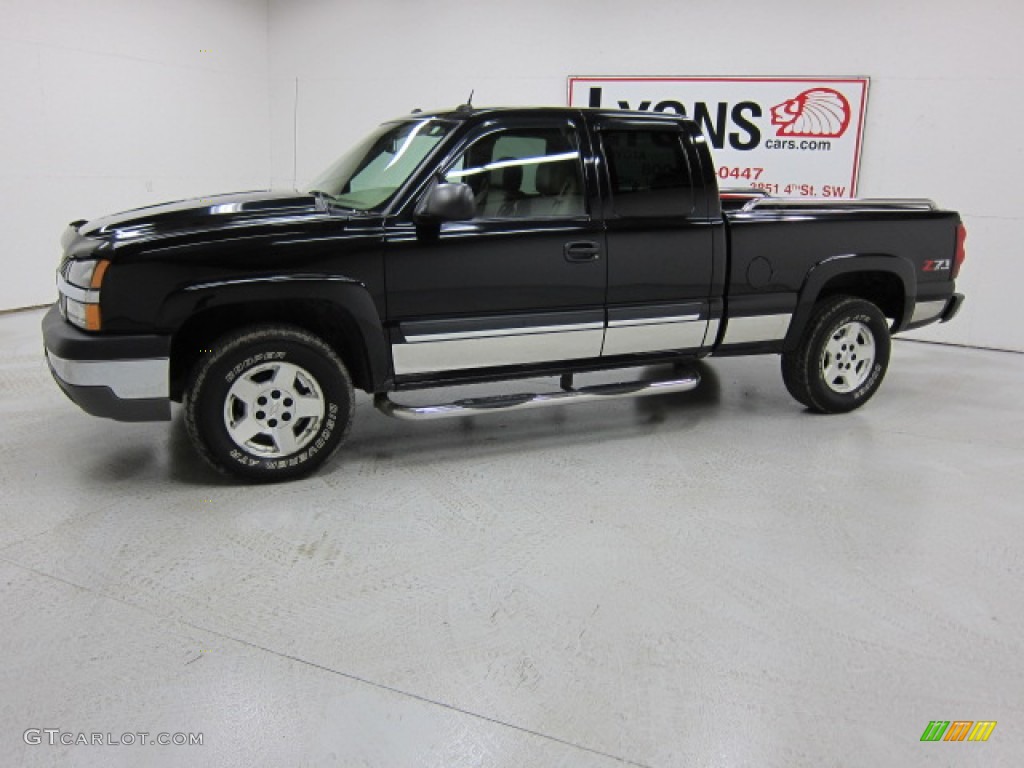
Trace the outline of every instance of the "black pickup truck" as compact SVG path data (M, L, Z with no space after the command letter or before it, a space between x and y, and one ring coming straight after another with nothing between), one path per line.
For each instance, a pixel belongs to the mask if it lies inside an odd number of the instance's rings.
M671 378L574 387L575 372L691 361L710 355L781 353L783 381L794 398L813 411L832 413L854 410L874 395L887 369L891 334L954 317L962 301L953 284L964 257L965 230L958 216L924 200L784 200L748 191L720 192L707 143L693 122L677 116L568 108L463 108L414 114L383 124L324 172L306 192L254 192L180 201L71 224L63 236L57 302L42 321L46 356L56 381L74 402L93 415L126 421L169 420L172 401L183 402L186 427L200 454L215 467L256 481L291 478L313 471L339 447L353 418L355 387L373 394L377 408L394 417L421 419L693 389L699 378L685 366L669 366ZM392 396L402 390L539 376L562 377L552 392L481 397L420 407L397 404Z

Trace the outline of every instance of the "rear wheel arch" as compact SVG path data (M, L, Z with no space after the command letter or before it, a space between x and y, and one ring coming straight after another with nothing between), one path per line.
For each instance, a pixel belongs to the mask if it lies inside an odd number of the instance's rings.
M888 318L892 319L892 333L900 330L912 315L916 290L916 276L912 265L903 258L886 255L851 255L827 260L812 268L800 292L797 306L784 343L784 350L791 351L799 345L819 303L837 296L859 298L874 304Z

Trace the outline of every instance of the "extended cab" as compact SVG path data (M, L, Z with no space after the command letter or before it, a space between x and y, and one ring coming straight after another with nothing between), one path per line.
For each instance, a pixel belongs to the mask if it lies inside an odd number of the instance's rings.
M88 413L126 421L170 419L172 401L183 402L186 427L200 454L215 467L255 480L292 478L315 469L339 447L352 420L355 388L373 394L378 408L391 415L416 419L691 389L699 381L692 371L664 380L576 388L574 372L696 360L709 355L781 354L783 381L797 401L818 412L845 412L864 404L880 386L889 359L890 334L953 318L962 300L953 285L964 256L965 232L958 215L921 200L784 200L749 191L720 193L707 143L693 122L675 116L566 108L478 109L465 106L449 112L412 114L379 127L302 192L255 192L179 201L72 224L63 235L57 302L42 321L46 356L59 387ZM424 407L400 405L391 396L404 390L531 376L561 376L561 388L548 393L482 397Z

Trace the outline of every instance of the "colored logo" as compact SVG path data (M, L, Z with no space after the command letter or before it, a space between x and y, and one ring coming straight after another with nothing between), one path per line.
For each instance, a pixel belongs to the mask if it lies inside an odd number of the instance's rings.
M930 721L919 741L987 741L998 723L995 721Z
M771 108L772 124L780 127L777 132L779 136L837 138L843 136L849 126L851 118L851 107L845 96L837 90L819 87L805 91L796 97Z

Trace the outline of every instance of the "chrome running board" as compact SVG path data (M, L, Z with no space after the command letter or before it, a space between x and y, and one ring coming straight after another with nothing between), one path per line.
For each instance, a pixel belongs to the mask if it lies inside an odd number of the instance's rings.
M411 406L395 403L384 393L377 394L374 399L375 407L386 415L405 420L427 420L487 413L540 408L549 406L684 392L694 390L700 384L700 377L695 371L679 378L604 384L575 388L571 387L571 377L563 377L561 391L540 394L524 393L464 399L444 404L421 406Z

